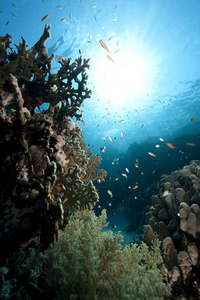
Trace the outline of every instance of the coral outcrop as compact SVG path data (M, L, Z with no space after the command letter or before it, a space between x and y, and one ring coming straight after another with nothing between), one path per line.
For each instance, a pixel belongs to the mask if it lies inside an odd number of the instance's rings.
M199 299L200 293L200 221L200 161L195 160L190 162L190 164L166 177L161 180L162 192L161 194L152 196L152 203L156 210L147 213L146 216L149 224L144 226L144 233L143 240L149 244L151 241L158 238L162 243L163 256L168 273L169 280L172 285L175 296L181 295L185 297L191 296L195 297L192 299Z
M16 52L11 46L11 35L0 37L0 151L1 155L0 160L1 177L0 186L0 261L4 262L5 258L16 251L25 249L36 235L40 235L43 249L47 249L48 245L59 239L60 229L64 228L71 212L77 209L90 208L98 201L98 194L92 182L100 177L103 181L107 172L96 172L97 163L92 170L91 166L94 158L84 142L82 133L76 122L82 119L81 106L85 99L91 98L91 91L86 87L87 81L86 70L89 66L89 59L78 58L72 63L71 58L61 59L58 74L51 73L51 64L55 53L48 57L45 42L50 36L50 25L45 25L43 34L33 47L29 49L23 36L22 43L16 46ZM48 102L50 107L46 110L41 110L41 104ZM37 107L40 113L35 113Z

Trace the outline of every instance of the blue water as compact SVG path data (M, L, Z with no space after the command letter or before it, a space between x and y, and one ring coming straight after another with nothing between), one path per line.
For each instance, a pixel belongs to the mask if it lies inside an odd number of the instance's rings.
M162 174L168 174L177 169L181 168L191 160L200 158L199 152L200 142L199 136L200 118L200 14L200 0L128 0L124 1L70 0L66 1L30 0L6 0L0 4L0 17L1 35L8 33L13 36L13 43L19 44L22 34L30 48L38 40L42 33L45 23L51 24L51 37L46 43L49 53L56 52L56 58L53 64L52 72L56 72L59 67L57 57L62 56L77 58L81 52L84 58L90 58L90 69L88 73L88 86L92 91L92 97L85 102L83 108L83 119L86 124L85 128L78 122L83 131L86 141L92 149L94 155L98 153L102 158L102 167L106 169L108 176L104 183L96 184L100 194L100 209L106 207L110 216L117 216L117 206L136 214L136 209L142 211L144 207L150 205L150 197L153 193L157 193L156 185ZM110 53L101 47L99 39L105 43ZM48 13L50 17L40 25L41 19ZM171 142L176 148L172 150L165 143ZM107 192L108 188L114 193L111 200ZM194 147L186 145L187 142L196 143ZM149 156L148 152L154 153L157 157ZM134 167L137 159L140 168ZM104 153L99 151L105 146ZM121 175L127 172L127 178ZM135 185L139 185L137 189L132 189ZM114 159L119 158L118 164ZM124 169L128 167L129 173ZM67 18L61 22L61 18ZM190 118L194 118L193 124ZM159 144L159 148L154 147ZM111 202L112 206L107 205Z

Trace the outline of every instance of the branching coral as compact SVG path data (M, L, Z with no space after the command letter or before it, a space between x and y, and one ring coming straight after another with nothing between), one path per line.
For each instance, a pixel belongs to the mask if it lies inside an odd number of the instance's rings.
M89 68L89 60L83 59L81 56L72 63L70 58L63 59L60 63L60 68L57 74L51 74L51 64L54 54L48 57L45 42L50 36L50 26L45 25L44 32L38 41L32 48L28 49L24 37L21 44L15 45L18 51L14 51L10 46L12 36L0 37L0 55L1 59L0 78L0 151L1 155L0 162L1 171L0 192L0 245L0 259L4 261L6 256L17 250L26 248L36 234L41 235L41 241L44 249L59 238L59 230L66 225L70 211L75 208L91 207L98 199L97 193L91 181L83 182L82 178L91 176L92 169L87 167L91 158L91 153L82 140L83 138L81 130L71 118L81 121L82 115L81 106L84 100L91 97L91 91L86 87L87 81L86 69ZM41 111L40 107L45 102L49 102L49 109ZM35 111L36 106L40 111L39 115Z

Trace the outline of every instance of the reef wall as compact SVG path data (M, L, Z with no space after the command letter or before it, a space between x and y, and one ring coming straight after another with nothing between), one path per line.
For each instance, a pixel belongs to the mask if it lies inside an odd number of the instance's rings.
M200 299L200 206L200 161L195 160L190 162L190 165L186 165L183 169L175 171L161 180L162 188L157 195L152 196L152 203L154 210L150 211L146 214L148 225L144 225L144 232L143 241L149 244L153 240L158 238L162 243L162 248L166 269L166 274L173 289L173 296L182 297L177 299L189 299L188 296L194 296L190 299Z
M106 172L97 168L101 160L98 156L92 156L91 150L85 144L81 130L73 119L81 122L82 114L81 106L85 99L91 98L91 91L86 87L87 81L86 69L89 68L89 59L83 59L81 56L71 63L71 58L62 59L57 74L51 74L51 65L55 53L48 57L45 42L50 36L50 25L45 25L43 34L33 47L29 49L23 36L21 44L15 45L17 51L12 50L11 43L12 37L8 34L0 39L0 154L0 167L1 171L0 194L0 262L3 263L7 257L16 251L25 249L36 235L40 236L43 249L47 249L48 245L59 239L60 229L64 228L72 211L77 209L90 208L98 201L98 194L92 182L99 178L104 179ZM41 111L40 106L45 102L49 103L49 108ZM36 106L40 110L39 114L35 112Z

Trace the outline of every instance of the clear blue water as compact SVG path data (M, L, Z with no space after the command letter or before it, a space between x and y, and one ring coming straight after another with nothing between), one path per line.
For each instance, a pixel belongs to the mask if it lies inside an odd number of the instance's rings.
M127 199L133 194L132 187L139 181L137 192L141 198L148 193L150 199L149 187L159 181L162 174L169 173L186 164L192 159L199 159L200 91L200 0L128 0L124 1L70 0L65 1L39 0L7 0L0 3L0 17L1 35L8 33L13 36L13 43L19 44L22 34L30 48L38 40L42 33L45 23L51 24L51 38L47 41L46 45L50 52L56 49L56 57L63 56L71 56L73 60L78 57L80 51L85 58L90 58L91 67L89 71L88 87L92 90L92 97L84 103L83 111L84 129L80 121L78 125L83 129L86 142L90 145L94 154L102 155L103 165L109 174L106 182L98 186L103 208L109 200L106 189L112 189L116 204L122 203L122 198ZM60 66L55 58L52 71L56 72ZM110 54L100 45L99 40L103 41L109 49ZM174 151L167 146L165 142L171 142L176 147ZM121 174L126 172L125 167L129 168L128 178L124 178ZM41 19L48 13L50 17L40 25ZM187 142L196 143L195 147L186 146ZM149 156L148 151L157 154L156 158ZM106 146L106 152L99 153L100 148ZM141 168L134 168L137 158ZM119 158L119 164L113 163L114 158ZM106 56L112 57L113 62ZM151 175L155 170L155 177ZM165 139L163 143L159 138ZM195 122L190 122L193 117ZM67 18L61 22L61 18ZM157 143L160 147L156 148Z

